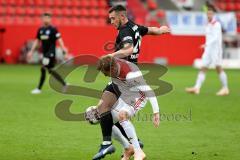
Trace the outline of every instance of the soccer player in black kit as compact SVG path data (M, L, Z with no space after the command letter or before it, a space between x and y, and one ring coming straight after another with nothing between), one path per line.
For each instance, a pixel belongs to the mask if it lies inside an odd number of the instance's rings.
M54 68L56 59L55 60L56 41L58 41L65 55L67 54L67 50L61 37L61 35L55 27L51 25L51 14L49 13L44 13L42 17L43 25L43 26L38 29L36 39L34 42L32 47L27 56L29 58L33 57L32 56L34 51L40 42L41 42L42 50L43 54L41 70L41 75L38 87L30 92L33 94L40 94L41 92L42 87L44 83L46 75L46 71L47 71L59 82L60 82L63 87L63 89L66 88L66 84L59 74L55 71L52 69Z
M126 8L120 5L112 7L109 11L109 17L111 24L119 30L118 35L116 39L115 46L116 50L114 53L110 54L111 56L125 59L133 63L137 64L139 55L142 37L145 35L159 35L163 34L170 33L170 29L166 26L159 27L147 27L136 24L127 18L127 13ZM108 154L115 152L115 148L112 144L111 136L112 132L113 120L111 113L111 108L117 101L121 93L119 91L117 85L110 82L106 87L103 92L102 96L98 104L98 110L100 114L100 123L102 132L103 140L98 153L93 157L93 160L98 160L104 158ZM142 150L134 151L134 160L141 160L145 158L145 155ZM132 152L130 148L125 150L123 160L128 160L132 156ZM121 131L123 128L119 123L114 125L117 125ZM127 130L124 130L127 135L128 136ZM131 127L130 125L126 127ZM159 112L158 117L159 119Z

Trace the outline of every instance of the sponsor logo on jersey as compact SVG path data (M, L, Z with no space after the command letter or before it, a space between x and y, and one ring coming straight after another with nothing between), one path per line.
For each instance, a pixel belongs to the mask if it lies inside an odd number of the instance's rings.
M51 31L50 30L46 30L46 34L49 35Z
M139 54L133 54L129 57L132 59L137 59L139 56Z
M40 38L41 40L45 40L49 39L49 36L47 35L41 35Z

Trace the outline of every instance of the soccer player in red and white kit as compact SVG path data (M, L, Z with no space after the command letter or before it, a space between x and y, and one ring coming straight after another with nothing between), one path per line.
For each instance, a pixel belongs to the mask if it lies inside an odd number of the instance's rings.
M200 93L200 89L202 85L205 80L206 74L206 72L210 64L213 64L216 68L216 70L219 76L219 78L222 84L222 88L215 94L219 96L224 96L229 94L228 83L226 74L221 66L222 62L222 56L223 52L222 43L222 28L220 22L219 22L214 18L214 14L215 10L213 7L209 7L207 13L208 23L206 29L206 41L204 45L201 47L205 47L204 52L202 56L202 59L203 65L198 74L196 82L194 87L188 88L186 88L186 92L194 94L198 94Z
M142 74L138 67L134 64L125 60L115 58L111 55L107 55L102 57L99 61L97 68L106 76L112 77L112 82L116 84L121 93L121 94L117 101L112 108L112 112L113 118L115 122L120 122L120 124L123 128L127 135L134 149L134 160L143 160L146 156L140 147L135 129L133 125L129 119L134 116L139 110L143 108L148 100L149 100L152 106L153 112L153 122L156 127L158 127L160 122L159 113L159 107L157 99L152 89L148 86L143 78Z

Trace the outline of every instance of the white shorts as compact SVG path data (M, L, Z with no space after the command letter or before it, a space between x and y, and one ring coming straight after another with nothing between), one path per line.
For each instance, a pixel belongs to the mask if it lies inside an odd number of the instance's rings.
M222 54L214 53L203 52L205 53L202 55L202 61L203 67L210 67L208 66L213 65L214 67L219 66L223 65L222 64Z
M138 97L139 98L134 98L135 100L133 104L131 105L127 104L124 100L123 97L120 96L118 100L114 105L112 108L112 111L111 111L113 118L114 123L118 122L119 120L119 112L123 111L127 112L127 113L129 117L133 117L138 111L145 107L145 106L147 102L147 97L143 94Z

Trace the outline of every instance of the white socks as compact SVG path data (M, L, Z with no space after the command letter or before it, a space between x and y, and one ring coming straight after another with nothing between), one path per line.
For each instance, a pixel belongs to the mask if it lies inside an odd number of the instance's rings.
M200 71L198 74L195 86L193 87L200 89L202 85L205 80L206 75L205 74L204 72Z
M224 88L228 88L228 82L226 73L223 71L219 74L219 78L222 84L223 89Z
M113 143L110 141L104 141L103 140L102 145L109 145Z
M121 132L117 126L113 125L112 130L112 137L120 143L123 147L125 149L129 148L130 144L127 139L123 136Z
M139 144L137 136L135 130L134 126L132 124L129 120L124 120L126 121L121 121L120 123L127 135L130 141L134 148L134 151L137 151L141 149Z

